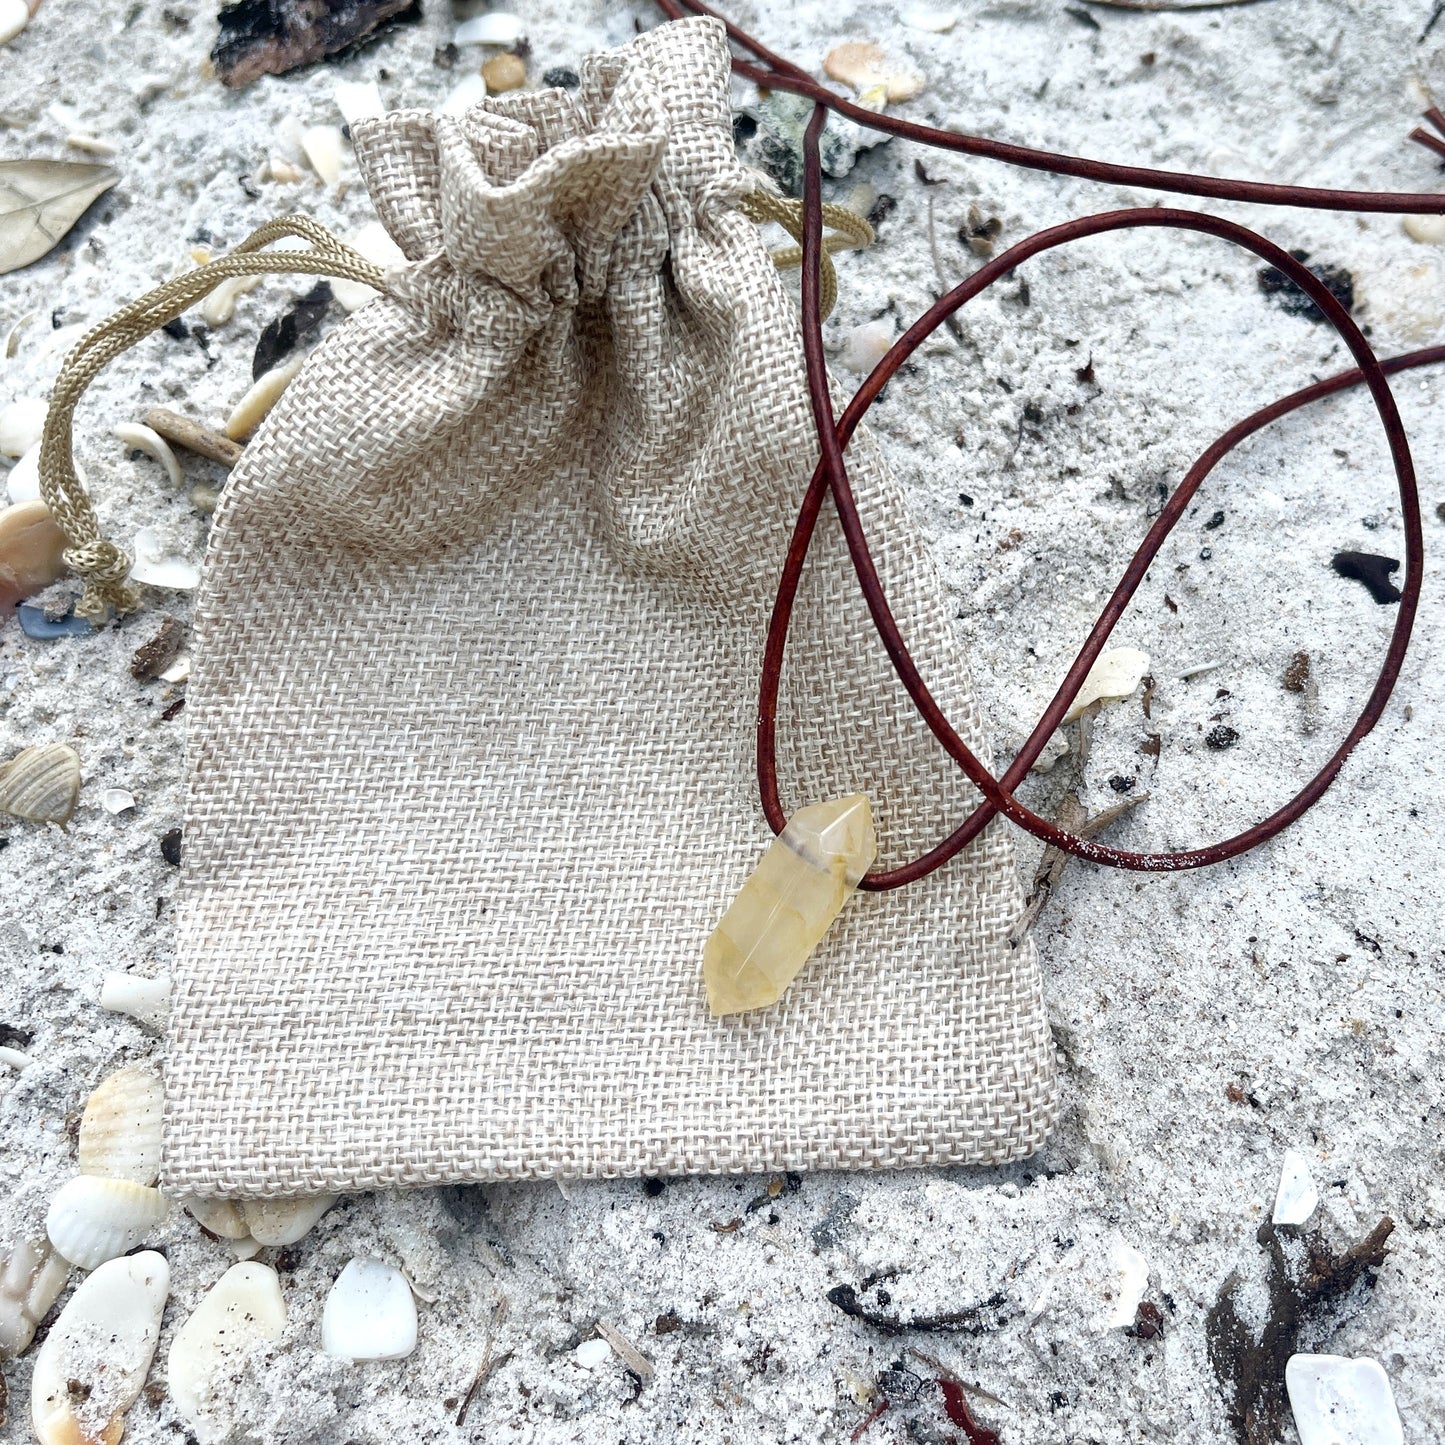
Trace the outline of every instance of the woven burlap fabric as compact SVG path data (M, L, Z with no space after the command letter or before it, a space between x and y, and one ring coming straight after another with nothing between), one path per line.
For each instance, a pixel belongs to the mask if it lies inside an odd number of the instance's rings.
M723 29L696 21L666 25L586 64L581 90L493 98L461 118L402 112L355 126L356 153L379 214L410 260L310 358L238 465L218 514L198 608L179 955L169 1040L165 1184L182 1193L262 1195L518 1178L1002 1162L1038 1147L1055 1112L1052 1054L1033 945L1005 941L1021 904L1009 842L997 824L946 869L898 893L857 895L780 1006L715 1022L701 980L702 944L771 838L756 798L754 730L762 639L787 540L814 456L796 311L739 199L759 182L734 159ZM874 800L883 862L914 855L956 824L975 798L917 721L874 636L831 508L821 521L790 642L780 715L780 765L788 807L865 788ZM941 580L874 442L862 432L849 449L852 478L885 584L925 674L972 747L984 750L978 715Z

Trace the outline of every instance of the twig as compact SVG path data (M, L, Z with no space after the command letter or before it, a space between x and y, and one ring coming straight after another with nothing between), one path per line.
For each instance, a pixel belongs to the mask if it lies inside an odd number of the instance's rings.
M827 1292L827 1300L847 1315L891 1335L909 1332L951 1332L977 1336L1002 1328L1008 1316L1008 1298L1000 1292L977 1305L956 1311L906 1320L871 1309L861 1303L854 1285L842 1284Z
M1266 0L1083 0L1083 3L1110 8L1141 12L1199 11L1262 3Z
M506 1318L508 1306L507 1298L503 1297L498 1302L494 1310L492 1324L488 1331L482 1360L463 1399L455 1421L457 1426L462 1426L469 1409L482 1386L490 1375L511 1357L514 1352L509 1350L494 1358L494 1332Z
M936 277L940 290L934 296L935 301L953 289L953 283L946 278L937 244L933 196L931 190L926 194L927 208L927 230L930 252ZM948 330L960 344L964 344L965 338L962 326L955 315L950 315L945 322Z
M644 1382L654 1376L655 1369L651 1361L645 1356L615 1327L603 1320L597 1320L595 1327L597 1332L640 1380Z
M859 1441L868 1428L887 1411L891 1403L885 1396L880 1402L862 1421L851 1434L850 1439L853 1443Z

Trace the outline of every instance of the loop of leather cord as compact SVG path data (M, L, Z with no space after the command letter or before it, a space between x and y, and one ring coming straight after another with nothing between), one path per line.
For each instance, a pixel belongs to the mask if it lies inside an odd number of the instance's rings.
M239 276L296 273L325 275L356 281L380 290L384 280L382 271L309 217L280 217L260 227L227 255L174 278L126 306L88 332L67 355L53 388L41 444L39 471L42 498L69 543L64 560L84 580L84 591L74 611L99 625L113 608L118 615L134 610L139 600L137 589L127 581L133 560L103 533L90 498L78 480L73 461L72 441L74 410L88 385L112 359L207 296L220 281ZM287 235L309 242L308 249L264 252L262 248Z

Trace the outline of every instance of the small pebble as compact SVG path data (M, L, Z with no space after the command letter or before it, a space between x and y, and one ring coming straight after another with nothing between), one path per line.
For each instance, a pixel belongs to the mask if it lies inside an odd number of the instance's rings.
M160 850L166 862L173 866L179 866L182 858L182 830L174 827L160 838Z
M1285 1371L1285 1383L1301 1445L1403 1445L1403 1433L1389 1378L1377 1360L1320 1354L1296 1354L1288 1360Z
M1204 740L1207 747L1215 751L1222 751L1234 747L1239 740L1239 733L1233 728L1220 724L1211 729L1205 736Z
M322 1348L327 1355L356 1362L401 1359L411 1354L416 1347L418 1330L415 1298L405 1277L394 1267L376 1259L353 1259L344 1267L326 1299L322 1317Z
M1272 1215L1272 1222L1277 1225L1299 1226L1307 1222L1318 1206L1318 1191L1312 1179L1308 1157L1299 1151L1287 1149L1283 1158L1280 1178Z
M51 640L68 636L90 636L96 630L88 620L75 616L69 610L60 618L48 618L44 608L33 604L21 604L18 611L21 628L26 635L37 640Z
M481 75L490 94L498 94L518 89L525 84L527 76L525 63L520 57L508 51L493 56L481 66Z
M608 1362L612 1355L612 1348L605 1339L595 1338L586 1340L579 1344L574 1353L575 1362L581 1367L590 1371L598 1368Z
M876 43L854 41L837 46L824 57L824 69L826 74L849 85L860 94L882 85L886 100L892 102L907 101L922 92L925 82L921 76L902 72L892 64L883 50Z
M523 34L523 24L517 15L504 12L490 12L469 18L458 25L453 36L453 43L459 46L478 44L500 46L513 46L520 40Z
M41 441L49 403L37 398L23 398L0 408L0 455L18 459Z
M575 90L580 84L580 78L577 72L569 67L559 66L548 69L544 72L542 78L544 84L549 87Z
M1419 216L1406 216L1403 220L1403 228L1406 234L1417 242L1428 244L1439 244L1445 241L1445 215L1423 215Z
M839 359L841 365L858 374L869 374L896 341L896 333L891 321L881 319L860 324L847 332Z

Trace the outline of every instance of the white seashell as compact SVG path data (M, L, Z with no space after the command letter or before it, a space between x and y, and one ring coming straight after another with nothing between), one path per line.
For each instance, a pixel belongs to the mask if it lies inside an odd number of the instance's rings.
M354 1361L399 1360L411 1354L417 1343L417 1317L415 1299L404 1275L392 1266L376 1259L352 1259L344 1268L327 1296L322 1315L322 1350L330 1356Z
M297 183L303 178L303 172L289 160L278 156L272 156L267 163L267 172L270 180L280 183Z
M259 1254L264 1247L252 1237L248 1235L243 1237L228 1241L238 1261L247 1261Z
M0 811L34 822L55 822L64 827L74 813L80 786L80 760L74 750L63 744L45 744L25 748L0 769Z
M0 1262L0 1360L19 1355L29 1346L37 1327L63 1290L70 1276L71 1266L54 1252L47 1240L18 1242Z
M5 44L23 31L32 16L27 0L0 0L0 45Z
M115 815L135 808L136 801L133 795L126 790L119 788L108 788L101 793L101 806L107 814Z
M932 33L947 33L957 25L958 15L952 12L914 8L903 11L901 18L904 24L910 28Z
M105 976L99 998L99 1005L106 1010L130 1016L148 1028L158 1031L164 1028L169 1011L172 982L169 974L150 978L128 973L112 972Z
M57 1192L47 1216L47 1232L51 1243L59 1255L82 1268L91 1269L136 1247L167 1212L167 1202L159 1190L127 1180L102 1178L83 1174L72 1179Z
M288 1245L301 1239L336 1201L337 1195L322 1195L308 1198L284 1199L252 1199L244 1202L243 1208L250 1235L262 1246Z
M103 158L114 157L118 148L114 143L88 133L74 132L66 136L65 144L70 148Z
M239 1201L225 1199L196 1197L185 1200L185 1209L206 1229L222 1238L238 1240L246 1238L250 1233Z
M451 91L440 108L440 114L455 117L462 115L486 98L488 92L485 79L477 72L465 76Z
M1136 1248L1117 1240L1110 1250L1109 1262L1110 1272L1109 1281L1110 1306L1105 1323L1110 1328L1128 1327L1135 1323L1138 1307L1147 1288L1149 1273L1148 1261Z
M384 269L406 263L406 256L383 225L379 222L371 222L360 229L350 242L351 246L366 259ZM375 289L359 282L337 278L332 281L333 296L347 312L354 311L379 294Z
M1321 1354L1296 1354L1286 1362L1285 1383L1301 1445L1403 1445L1404 1436L1389 1377L1377 1360L1369 1358L1353 1358Z
M375 80L360 82L339 82L334 89L334 98L346 124L350 126L363 119L380 116L386 114L386 107Z
M167 441L150 427L138 424L124 423L115 427L114 434L128 448L139 450L161 463L173 485L179 489L183 483L182 471L178 459Z
M238 299L256 288L264 278L257 276L230 277L219 283L199 306L199 315L208 326L215 328L229 321L234 314Z
M574 1352L574 1359L579 1366L590 1371L594 1370L607 1363L612 1356L612 1348L605 1339L595 1338L586 1340L579 1344Z
M168 1392L201 1445L229 1438L231 1422L223 1417L234 1396L233 1379L244 1357L257 1346L277 1342L283 1333L287 1314L276 1271L264 1264L238 1263L222 1274L174 1336L167 1357Z
M1413 239L1424 244L1439 244L1445 241L1445 215L1422 215L1420 216L1406 216L1402 223L1404 231Z
M492 12L471 17L458 25L453 36L453 41L457 46L479 44L507 47L514 45L521 39L524 32L522 22L517 15L504 12Z
M189 655L182 653L177 656L166 669L158 675L160 680L174 684L188 681L191 670L191 660Z
M301 133L300 144L307 160L322 182L328 186L335 185L340 177L344 151L344 140L339 128L331 125L321 125L307 128Z
M1089 705L1098 700L1111 701L1129 697L1149 670L1150 655L1137 649L1122 647L1105 650L1094 662L1063 719L1065 723L1075 720Z
M40 444L36 443L25 452L10 470L6 480L6 488L9 502L13 504L41 500L41 492L39 470Z
M134 543L134 560L128 577L131 581L168 590L185 591L193 590L199 585L200 575L198 568L184 558L165 555L157 534L151 528L142 528L136 533Z
M1319 1202L1318 1191L1313 1181L1307 1156L1296 1150L1285 1150L1272 1218L1273 1224L1302 1225L1314 1214Z
M156 1181L160 1167L164 1092L161 1080L151 1069L137 1065L120 1069L102 1081L88 1099L79 1128L78 1159L81 1174L150 1185Z
M30 1067L33 1061L30 1056L23 1051L10 1046L0 1046L0 1062L18 1072Z
M163 1255L149 1251L103 1264L81 1283L47 1336L36 1357L31 1392L33 1429L41 1445L117 1445L123 1433L125 1413L140 1393L157 1346L169 1284L169 1267Z
M304 354L270 370L257 379L232 410L224 429L226 436L235 441L247 441L275 404L286 387L299 371L305 359Z
M839 358L842 365L855 373L866 374L872 371L896 340L896 335L891 322L878 320L864 323L851 329L845 336L843 349Z
M0 409L0 455L15 458L20 457L41 441L49 403L37 398L22 398Z

